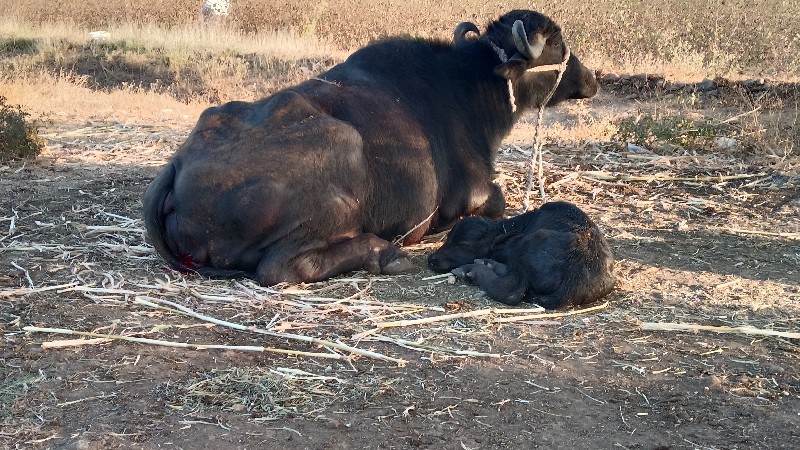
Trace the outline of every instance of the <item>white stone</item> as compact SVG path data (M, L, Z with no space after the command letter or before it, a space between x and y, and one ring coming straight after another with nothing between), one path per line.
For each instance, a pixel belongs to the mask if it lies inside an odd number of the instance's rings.
M725 137L719 137L716 141L716 147L726 150L730 150L734 149L738 146L738 142L736 139Z

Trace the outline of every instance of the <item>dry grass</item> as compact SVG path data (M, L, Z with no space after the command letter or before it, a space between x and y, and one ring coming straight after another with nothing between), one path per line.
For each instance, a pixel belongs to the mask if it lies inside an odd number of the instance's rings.
M8 82L28 85L61 83L65 82L94 90L156 93L168 95L185 103L199 102L218 102L235 99L254 99L330 66L341 54L330 46L310 36L302 36L290 31L272 31L250 34L224 27L200 27L194 24L165 28L152 23L138 24L130 22L107 27L108 38L91 39L89 29L66 22L23 23L16 17L0 18L0 60L8 68L1 78Z
M88 120L110 120L121 123L145 120L151 123L165 123L188 127L196 121L198 115L209 103L200 101L182 102L167 94L161 94L134 87L104 92L86 87L85 79L74 75L40 73L33 75L6 80L0 80L0 91L8 98L9 103L23 105L37 117L46 121L69 122L77 121L82 123Z
M265 288L247 280L209 280L167 271L146 240L140 218L140 198L148 180L182 142L204 106L229 99L254 99L308 77L341 59L344 53L382 35L402 33L446 38L460 19L482 23L513 7L530 7L530 2L328 0L321 2L235 0L232 20L223 28L201 29L193 26L199 3L157 0L96 2L21 0L0 9L0 95L50 120L42 135L49 144L36 164L1 166L0 322L5 348L0 363L0 446L89 446L87 429L114 441L95 443L97 448L175 441L172 429L188 429L187 449L229 432L229 421L239 416L259 424L251 443L239 427L240 446L259 447L269 422L290 435L300 435L286 417L316 418L366 409L369 436L399 440L407 432L375 433L383 421L423 430L455 419L499 444L536 417L537 440L555 416L558 441L598 434L575 426L593 420L625 445L654 448L656 441L635 441L643 433L662 433L642 419L649 417L679 432L694 420L704 430L731 429L731 436L688 437L708 448L741 446L741 414L752 415L764 435L790 439L787 423L761 413L785 407L793 419L800 390L796 368L800 347L785 337L642 330L641 323L681 323L793 336L798 327L800 252L797 196L800 170L797 80L800 75L797 2L777 1L767 15L745 0L637 2L541 1L535 5L563 25L572 48L589 66L616 73L661 73L666 79L641 76L603 85L605 92L590 102L571 103L546 112L544 161L550 197L580 203L605 231L617 256L618 287L597 310L551 316L520 309L500 309L472 288L429 274L423 257L438 244L437 236L410 250L419 270L392 278L353 273L322 283ZM521 207L532 123L520 123L498 154L497 179L507 195L509 215ZM358 427L330 420L320 434L331 441L353 440ZM57 333L25 332L31 325L90 333L98 339L64 339ZM717 97L701 94L694 82L722 76ZM628 151L622 132L643 137L643 151ZM770 79L761 89L727 81L761 76ZM709 404L696 396L704 389L732 394ZM88 42L87 33L100 28L112 33L107 42ZM718 148L719 136L737 141L736 149ZM713 405L729 408L713 423ZM521 406L532 409L524 415L503 415ZM464 449L483 445L459 442Z
M796 79L800 74L800 40L795 19L800 13L799 3L786 0L776 1L767 15L751 2L744 0L708 1L670 0L657 3L616 0L601 2L543 0L536 3L536 8L552 17L563 26L573 49L594 67L609 71L662 73L681 78L725 75L765 76ZM292 2L269 0L237 0L229 26L247 33L261 35L279 30L289 30L298 35L315 37L333 43L343 50L352 50L377 37L402 33L434 37L449 37L454 24L462 20L471 20L481 24L510 9L531 7L530 2L516 0L499 4L470 0L464 1L446 0L433 3L428 0L414 0L407 2L375 2L368 0L337 0ZM81 28L103 29L119 24L121 17L134 24L155 24L161 27L182 27L195 22L200 2L146 0L134 2L115 1L88 3L76 1L22 0L7 8L9 16L32 22L70 21Z
M390 278L354 273L321 283L262 287L248 280L210 280L168 271L145 239L139 211L141 194L148 180L184 139L190 125L170 128L163 123L136 126L103 120L79 124L53 123L45 130L49 148L36 164L0 168L8 194L0 199L0 259L6 269L0 275L0 323L7 348L0 372L0 445L26 447L62 441L90 426L120 434L128 446L134 437L146 448L174 438L167 429L187 428L192 440L184 448L201 447L210 436L226 433L248 440L240 419L255 423L257 436L273 427L307 437L309 421L330 439L352 439L351 420L364 410L370 434L393 439L403 431L387 432L383 422L406 423L420 430L440 421L476 417L475 433L515 434L499 428L506 420L517 429L521 421L502 412L523 405L538 413L537 426L556 417L559 436L587 417L602 424L621 441L652 431L637 412L674 427L673 410L706 415L709 405L694 397L686 404L671 400L708 387L732 395L718 400L734 414L761 414L786 405L786 416L796 417L798 345L785 337L642 330L640 323L679 323L796 334L800 292L794 278L800 267L798 241L797 166L768 172L763 157L714 151L633 153L608 143L544 148L549 195L581 204L605 231L617 256L618 288L595 310L572 315L546 315L521 309L500 309L471 287L450 283L424 269L424 256L437 245L435 237L411 251L419 270ZM497 174L509 201L509 213L520 206L529 146L519 142L500 150ZM26 332L33 325L138 339L64 341L59 333ZM704 439L703 445L732 448L731 440ZM592 407L611 411L601 422L589 413ZM188 344L167 349L142 339ZM337 343L372 353L357 354L328 344ZM287 350L283 353L252 352L255 347ZM207 318L212 317L243 326L238 330ZM582 120L605 120L584 110ZM738 133L737 128L720 128L721 133ZM470 410L476 404L490 405L484 410ZM548 110L551 120L564 111ZM156 309L146 302L170 306Z
M531 7L522 1L499 5L449 0L435 4L421 0L400 4L379 4L364 0L287 3L274 1L237 0L230 21L219 27L197 27L195 3L172 1L108 2L85 4L74 1L23 0L10 6L0 22L0 62L3 66L0 90L13 104L22 104L37 112L51 111L61 120L89 110L89 116L111 117L119 121L137 115L170 122L191 121L204 106L230 100L253 100L305 79L341 60L351 50L381 36L400 33L448 38L454 24L463 19L483 23L514 7ZM702 79L722 77L733 80L765 76L795 91L793 95L774 94L774 90L726 95L727 101L734 98L736 111L708 111L716 107L690 90L679 94L666 111L630 110L620 115L591 116L589 106L576 107L577 122L568 125L556 123L542 131L549 142L613 141L619 134L620 123L634 113L664 122L668 117L703 110L703 116L729 116L756 110L736 123L745 147L776 159L796 157L798 110L797 80L800 73L800 34L793 18L800 14L797 2L780 2L770 14L755 14L750 3L742 0L693 2L672 0L655 5L619 0L599 4L570 0L540 2L536 6L562 24L572 49L591 67L607 72L661 74L665 82L695 82ZM89 42L89 30L108 30L111 38L102 42ZM669 94L665 83L655 89L655 95ZM630 92L640 93L640 86Z

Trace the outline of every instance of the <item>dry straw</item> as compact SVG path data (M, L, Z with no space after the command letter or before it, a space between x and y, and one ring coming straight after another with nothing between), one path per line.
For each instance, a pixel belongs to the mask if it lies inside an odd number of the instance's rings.
M645 322L640 325L641 329L647 331L709 331L717 333L732 333L750 335L780 337L790 339L800 339L800 333L796 332L788 332L757 328L752 326L741 326L737 327L719 326L715 326L681 323L653 323Z

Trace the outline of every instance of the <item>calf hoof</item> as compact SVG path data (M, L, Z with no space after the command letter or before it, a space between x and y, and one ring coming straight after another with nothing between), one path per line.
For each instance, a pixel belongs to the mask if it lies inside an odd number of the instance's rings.
M467 273L460 267L455 269L451 270L451 274L452 274L460 280L465 281L467 277Z
M470 284L474 283L474 273L472 269L475 265L466 265L452 270L451 273L463 282Z
M494 268L494 261L490 259L474 259L474 264L484 265L489 267L490 268Z

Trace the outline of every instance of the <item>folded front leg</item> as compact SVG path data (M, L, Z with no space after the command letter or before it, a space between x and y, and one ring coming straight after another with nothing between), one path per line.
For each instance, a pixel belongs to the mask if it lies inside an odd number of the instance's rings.
M355 270L363 269L375 274L393 275L409 270L413 265L408 257L407 253L373 234L364 233L320 249L309 250L291 257L279 251L272 252L264 257L257 270L256 279L259 283L266 286L284 282L316 282Z
M471 264L464 265L453 271L455 275L464 281L476 285L491 298L496 301L510 305L517 305L524 299L527 288L527 281L517 273L511 270L504 264L488 259L483 259Z

